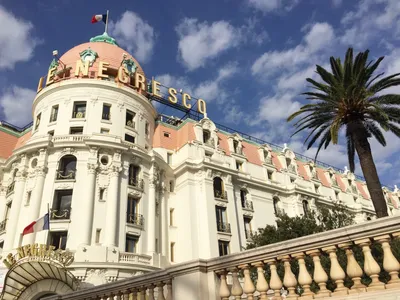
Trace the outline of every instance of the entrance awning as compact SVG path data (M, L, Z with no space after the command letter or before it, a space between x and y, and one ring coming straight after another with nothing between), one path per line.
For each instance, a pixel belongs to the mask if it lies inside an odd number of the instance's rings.
M39 257L25 257L14 264L7 273L5 279L3 287L2 298L0 299L9 300L17 299L30 285L45 279L54 279L63 282L67 285L74 291L78 289L79 282L72 273L65 269L61 264L56 261L44 259Z

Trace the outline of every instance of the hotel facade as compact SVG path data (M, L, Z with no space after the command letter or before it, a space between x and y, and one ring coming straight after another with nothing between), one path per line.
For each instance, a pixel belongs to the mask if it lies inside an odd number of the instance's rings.
M32 101L33 124L21 129L4 122L0 125L0 242L3 264L3 299L39 299L45 296L67 293L139 275L196 259L207 259L243 251L252 232L269 224L275 224L276 212L283 211L290 216L306 214L319 206L330 206L336 201L342 202L353 212L357 223L376 218L366 183L347 170L343 172L294 153L289 146L278 147L218 125L208 118L204 107L198 107L203 114L202 118L174 118L160 115L153 104L157 90L157 83L141 84L146 76L139 63L107 35L101 35L71 49L50 63L48 76L40 81L37 96ZM22 236L23 229L33 221L45 215L49 211L51 229ZM384 189L389 215L398 214L399 191ZM180 106L188 108L189 102L187 97ZM67 263L64 256L73 257Z

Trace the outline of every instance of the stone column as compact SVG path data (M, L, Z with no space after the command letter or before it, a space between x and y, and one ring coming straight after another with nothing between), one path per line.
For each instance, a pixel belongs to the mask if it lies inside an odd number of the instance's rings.
M9 218L7 222L6 229L6 237L4 245L4 249L8 251L18 246L20 238L20 234L23 232L17 233L17 227L19 220L19 213L21 209L21 205L25 189L26 179L26 171L23 167L17 172L15 180L14 193L13 197L11 210ZM31 220L27 222L32 222ZM28 225L29 223L25 224Z
M86 197L84 198L80 207L80 215L82 216L83 220L81 228L81 233L79 237L79 244L90 245L91 243L91 239L93 224L94 205L95 201L95 196L96 174L97 164L92 163L88 163L87 166L88 167L87 184ZM111 226L107 221L106 226ZM117 178L117 185L118 183L118 175ZM116 202L117 198L114 199Z
M107 201L106 206L105 234L105 244L108 246L117 246L116 240L118 225L117 221L118 219L118 208L119 186L119 173L121 169L119 166L111 166L110 181L108 189Z
M150 172L149 181L148 204L148 213L147 220L144 221L147 223L148 240L147 250L151 256L155 251L155 220L156 208L155 204L156 200L156 187L158 180L158 171L155 165L152 165Z
M167 262L168 260L168 212L168 205L167 200L165 194L165 190L164 188L161 192L161 223L162 229L161 227L162 250L162 254L166 259Z
M23 216L28 222L26 225L36 220L40 217L40 207L41 209L43 191L47 169L47 168L43 166L39 166L35 168L36 182L33 190L32 191L31 200L29 205L31 206L28 215ZM36 233L32 233L24 236L24 244L33 244L35 241Z

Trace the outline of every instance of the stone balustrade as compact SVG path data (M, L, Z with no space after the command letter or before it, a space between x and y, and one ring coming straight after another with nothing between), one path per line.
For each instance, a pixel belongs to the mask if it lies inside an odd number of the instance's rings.
M45 298L46 300L65 299L140 300L179 300L183 299L204 300L236 300L243 299L256 300L301 299L396 299L400 291L400 282L399 275L400 265L394 254L396 249L396 255L400 253L400 242L396 241L400 236L400 215L367 222L253 249L230 255L208 259L202 259L176 264L161 270L68 294ZM129 260L133 257L120 257L121 260Z

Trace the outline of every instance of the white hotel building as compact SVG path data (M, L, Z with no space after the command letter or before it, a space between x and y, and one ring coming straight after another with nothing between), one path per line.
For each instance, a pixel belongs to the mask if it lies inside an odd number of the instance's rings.
M117 45L114 39L103 35L73 48L52 63L50 68L56 68L53 82L42 88L32 102L33 125L21 129L3 122L0 129L0 243L3 259L21 245L48 243L56 248L67 249L74 254L74 261L62 275L37 270L52 262L43 262L35 267L32 261L17 263L8 270L3 289L3 299L39 299L44 295L61 294L77 289L110 282L148 272L174 264L200 258L206 259L243 250L252 231L275 222L275 211L281 209L291 216L300 215L320 205L328 205L339 199L356 214L356 222L362 222L374 217L374 211L365 183L349 172L339 172L296 154L287 147L280 149L221 127L206 117L198 121L188 118L180 120L160 116L150 100L150 93L118 81L118 68L123 65L131 72L144 73L138 62ZM23 227L47 213L48 205L50 209L50 230L22 236ZM385 190L389 214L397 214L400 194L396 187L395 191ZM90 61L89 76L74 75L77 60ZM107 70L99 78L99 61L108 62Z

